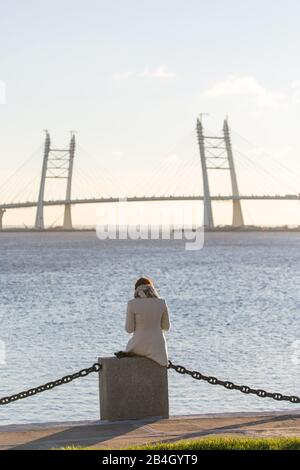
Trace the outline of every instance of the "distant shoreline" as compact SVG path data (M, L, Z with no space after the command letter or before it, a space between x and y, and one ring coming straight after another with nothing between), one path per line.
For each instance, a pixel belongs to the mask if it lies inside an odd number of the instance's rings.
M283 226L274 227L252 226L239 227L225 226L222 226L211 229L205 229L204 231L208 233L216 233L220 232L237 233L262 232L300 232L300 226L293 227ZM0 231L0 233L58 233L95 232L97 228L75 228L71 229L53 228L47 228L43 230L39 230L32 228L5 228ZM184 228L186 229L173 229L171 233L183 231L196 231L196 229Z

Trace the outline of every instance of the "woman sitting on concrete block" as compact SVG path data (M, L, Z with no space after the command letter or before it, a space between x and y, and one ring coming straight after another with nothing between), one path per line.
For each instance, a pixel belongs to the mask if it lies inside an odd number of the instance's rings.
M128 302L125 328L128 333L134 333L127 345L125 353L120 352L116 353L117 357L136 355L146 357L153 360L162 366L168 366L168 358L166 340L163 331L169 330L170 324L167 304L165 300L160 298L150 278L142 277L135 284L134 298Z

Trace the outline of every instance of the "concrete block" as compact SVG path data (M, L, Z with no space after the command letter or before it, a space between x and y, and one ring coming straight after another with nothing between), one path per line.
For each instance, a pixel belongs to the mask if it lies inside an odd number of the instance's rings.
M107 357L105 358L99 358L102 368L99 374L100 410L100 418L103 420L117 420L140 419L148 417L169 417L168 389L168 372L167 368L160 365L149 359L141 357L131 357L119 359L115 357Z

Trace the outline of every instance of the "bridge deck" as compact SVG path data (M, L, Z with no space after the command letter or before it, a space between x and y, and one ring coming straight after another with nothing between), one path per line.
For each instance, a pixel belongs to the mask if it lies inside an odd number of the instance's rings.
M74 205L83 204L106 203L117 203L121 201L132 202L155 202L162 201L160 202L177 201L196 201L203 200L203 196L199 196L164 196L142 197L129 197L125 199L124 197L101 198L87 199L73 199L69 201L63 200L56 200L44 201L44 206L58 206L68 204ZM295 195L254 195L248 196L244 195L236 196L224 196L226 195L211 196L211 201L221 201L244 200L286 200L295 201L300 200L300 193ZM5 210L10 209L37 207L37 201L27 201L29 202L15 203L8 203L0 204L0 209Z

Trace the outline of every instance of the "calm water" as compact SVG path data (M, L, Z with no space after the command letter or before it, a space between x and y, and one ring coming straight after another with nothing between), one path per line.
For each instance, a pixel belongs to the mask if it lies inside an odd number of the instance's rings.
M98 241L93 233L51 234L0 234L0 310L1 322L0 339L6 350L6 365L1 365L0 397L37 385L92 364L101 355L109 355L125 346L128 336L123 330L127 298L131 298L133 281L141 274L147 274L156 280L161 294L168 300L173 328L168 335L169 354L174 363L179 363L217 377L285 393L300 394L300 290L300 234L290 233L208 234L204 249L196 252L185 251L182 241ZM97 375L93 375L43 394L1 408L0 424L62 420L99 419ZM300 406L261 399L193 380L170 371L170 414L288 409L295 410Z

